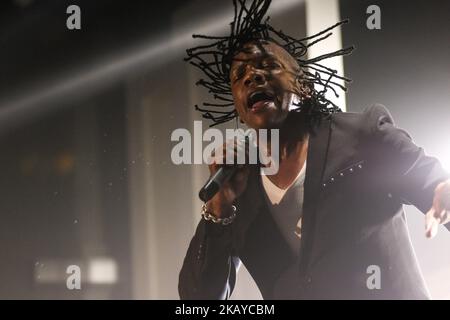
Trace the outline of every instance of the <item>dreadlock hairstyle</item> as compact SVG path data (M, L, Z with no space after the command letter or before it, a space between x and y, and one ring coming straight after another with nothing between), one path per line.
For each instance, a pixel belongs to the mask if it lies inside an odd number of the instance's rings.
M296 78L307 90L301 92L300 97L296 110L308 114L310 118L314 118L340 111L339 107L325 97L325 93L330 90L338 97L337 88L347 91L345 87L332 80L340 79L346 82L352 82L349 78L337 75L337 71L318 63L328 58L350 54L354 48L353 46L308 59L305 58L308 48L332 35L331 30L349 21L347 20L342 21L314 35L300 39L296 39L285 34L280 30L274 29L269 23L270 16L263 19L272 0L233 0L234 10L234 18L230 25L230 34L226 36L210 36L194 34L192 38L199 38L209 41L209 44L187 49L187 56L184 60L201 70L206 77L199 80L196 84L204 87L211 93L216 101L214 103L204 102L202 107L195 105L196 110L200 111L205 119L212 120L211 127L231 120L237 117L237 113L234 107L230 81L230 71L233 58L237 53L244 50L244 45L250 42L264 40L273 42L285 49L297 62L301 69ZM315 89L318 85L322 90ZM306 44L306 40L311 42Z

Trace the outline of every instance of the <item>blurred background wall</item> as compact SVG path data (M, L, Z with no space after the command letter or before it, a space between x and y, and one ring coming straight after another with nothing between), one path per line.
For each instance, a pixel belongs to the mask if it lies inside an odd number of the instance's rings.
M190 36L194 33L224 33L232 16L231 1L212 2L204 0L155 2L145 1L86 1L7 0L0 3L0 200L0 299L93 299L177 299L178 274L188 245L200 216L200 203L196 193L208 175L204 165L175 166L170 159L172 131L177 128L193 129L193 120L201 120L192 107L207 96L193 84L200 75L182 61L185 49L194 45ZM390 109L398 125L408 130L417 142L430 154L437 155L450 170L449 127L450 64L446 58L450 55L449 2L436 0L411 3L403 0L387 1L342 0L328 5L338 4L334 13L352 21L340 30L343 44L357 44L356 52L343 60L345 74L354 79L346 96L348 111L358 111L375 102L383 103ZM450 236L444 229L431 241L424 239L423 215L414 208L407 208L412 241L430 291L435 298L450 298L450 250ZM273 0L271 15L274 24L288 33L301 37L307 34L312 21L330 19L330 13L311 10L313 4L330 0ZM240 272L234 298L261 298L252 280L244 268ZM66 9L69 4L78 4L82 12L82 30L72 32L66 28ZM66 267L72 264L81 266L82 290L68 290L66 286ZM366 9L369 4L378 4L381 9L382 30L368 30Z

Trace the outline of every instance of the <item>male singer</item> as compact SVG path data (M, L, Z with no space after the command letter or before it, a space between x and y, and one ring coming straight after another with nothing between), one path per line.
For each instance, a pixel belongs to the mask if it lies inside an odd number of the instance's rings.
M382 105L372 105L360 113L342 112L323 96L326 90L335 90L334 78L346 79L320 64L320 60L330 56L349 53L351 48L316 58L304 59L308 46L303 43L320 41L332 27L317 35L298 40L274 29L263 17L271 2L266 0L254 0L248 5L234 1L236 12L229 37L196 36L211 40L211 44L188 50L188 60L203 71L208 79L199 81L224 104L207 104L208 109L198 107L205 117L218 124L236 117L249 128L280 129L280 160L278 173L264 176L259 165L242 165L214 197L203 206L202 218L190 243L179 277L179 294L182 299L224 299L230 296L234 288L238 266L242 262L252 276L265 299L428 299L429 295L419 269L408 233L403 204L413 204L425 214L426 234L429 238L436 234L438 225L449 222L450 198L450 176L435 158L426 155L423 149L414 144L407 132L396 127L388 110ZM299 100L298 109L288 103L294 95ZM208 167L213 175L221 166L215 163ZM237 143L223 147L238 149Z

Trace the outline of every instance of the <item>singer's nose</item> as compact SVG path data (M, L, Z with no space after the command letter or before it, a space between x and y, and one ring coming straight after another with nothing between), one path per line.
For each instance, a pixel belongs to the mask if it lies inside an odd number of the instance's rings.
M259 71L255 70L248 76L244 82L245 85L248 86L252 83L259 85L264 84L266 81L266 79L264 75Z

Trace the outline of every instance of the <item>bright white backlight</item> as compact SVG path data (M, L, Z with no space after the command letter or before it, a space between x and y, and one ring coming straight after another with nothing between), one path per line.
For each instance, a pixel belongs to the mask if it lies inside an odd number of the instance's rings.
M94 258L89 261L88 270L88 281L93 284L113 284L117 282L117 266L116 262L112 259L108 258Z

